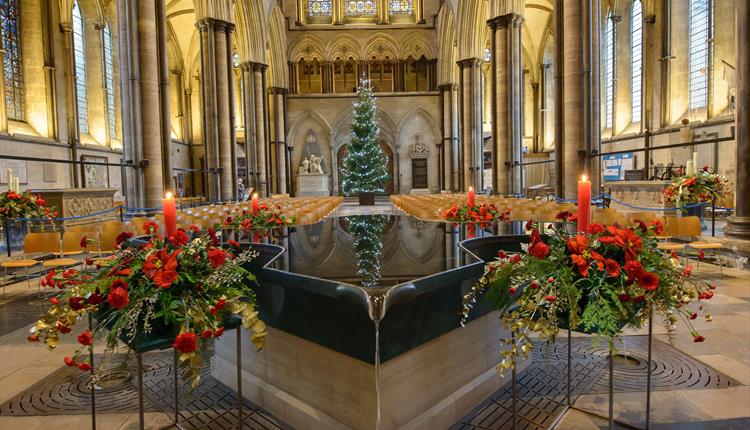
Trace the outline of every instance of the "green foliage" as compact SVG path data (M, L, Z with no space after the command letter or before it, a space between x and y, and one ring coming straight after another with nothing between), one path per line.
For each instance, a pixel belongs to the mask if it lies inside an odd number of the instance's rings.
M346 217L349 227L349 231L353 238L353 249L355 253L357 262L358 273L362 278L362 285L366 287L375 287L380 279L380 273L382 249L382 244L381 237L389 219L388 215L370 215L368 216L352 216Z
M354 110L351 128L352 137L347 146L347 152L342 173L343 178L342 185L345 195L355 195L363 193L375 193L384 191L384 187L390 176L387 167L387 158L380 145L379 136L380 130L376 116L377 110L376 103L369 80L363 79L357 90L358 99L354 104Z

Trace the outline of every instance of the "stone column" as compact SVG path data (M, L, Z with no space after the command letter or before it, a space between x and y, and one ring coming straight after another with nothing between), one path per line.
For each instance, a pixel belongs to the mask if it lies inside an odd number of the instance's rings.
M161 121L162 169L162 179L164 190L172 190L175 195L177 194L177 185L174 179L170 117L171 119L170 111L169 72L167 45L167 37L168 29L167 24L165 0L156 0L158 45L159 77L159 87L161 103L160 108Z
M70 157L71 161L78 161L77 148L80 136L77 118L77 109L75 83L75 71L73 57L73 46L72 23L66 22L60 24L60 30L63 34L64 65L63 66L67 76L65 80L65 96L67 119L68 144L70 149ZM74 188L79 188L80 184L79 176L80 166L74 164L71 168L72 184Z
M458 189L467 190L470 186L479 191L483 188L482 177L482 154L483 148L482 131L481 68L482 60L477 58L470 58L456 62L459 66L459 126L461 154L462 159L461 166L461 181Z
M750 240L750 197L746 191L750 185L750 47L748 43L750 39L750 30L747 25L750 19L750 4L745 0L735 0L736 16L736 47L737 67L736 74L737 78L736 91L737 96L736 125L737 158L736 163L735 202L735 214L728 219L728 224L725 230L725 235L739 239Z
M671 61L672 57L671 50L671 0L661 0L661 12L660 16L661 20L661 57L659 61L661 65L660 72L660 126L663 128L669 126L671 121Z
M297 63L288 60L289 82L289 93L294 94L298 93L298 88L297 84L298 80L297 75ZM323 81L323 70L321 67L321 81ZM322 84L321 87L322 89Z
M599 86L598 71L599 49L598 41L599 15L598 3L585 0L572 0L567 2L558 1L555 5L561 8L563 22L556 22L557 26L564 25L562 40L556 39L556 50L561 48L564 53L562 64L562 71L564 82L561 93L556 92L556 96L562 96L560 113L562 114L562 141L556 140L557 175L563 182L558 194L566 198L577 198L577 182L581 174L591 177L595 196L598 191L598 170L592 162L592 151L599 149L600 124L599 115ZM557 61L559 52L555 52ZM556 107L560 106L556 99Z
M454 189L453 176L452 172L453 160L455 156L454 151L455 131L454 127L455 121L455 111L453 107L455 84L444 84L439 87L441 107L441 139L439 159L439 166L440 170L439 174L441 190L450 191Z
M521 53L521 24L524 20L519 14L511 13L488 20L492 33L491 45L492 57L491 77L492 81L492 135L494 147L493 168L493 192L500 194L522 192L522 168L512 168L514 162L521 163L522 133L522 99L523 95Z
M243 147L245 152L247 181L246 187L251 187L257 189L259 185L259 179L257 176L257 159L256 132L254 93L254 78L253 63L248 62L244 62L240 65L242 72L242 111L245 127L245 131Z
M207 199L212 202L221 199L220 184L218 177L218 129L216 123L217 109L216 78L216 50L214 25L215 21L211 19L202 19L196 25L200 34L201 79L202 119L202 134L205 164L204 168L207 172L205 176L206 180Z
M271 125L271 140L275 163L273 167L273 189L278 193L283 194L288 192L288 176L289 168L287 160L286 131L285 116L286 118L286 100L287 90L284 88L272 87L269 90L270 107L269 111L272 120Z
M333 92L333 63L329 61L323 61L321 64L321 77L322 81L321 86L322 93L328 94Z
M163 157L163 141L162 126L169 126L161 123L160 74L159 52L166 52L166 46L156 46L162 41L158 38L156 9L152 0L137 0L137 21L132 24L137 25L138 43L138 59L140 83L140 105L135 108L140 110L140 118L142 138L144 166L145 205L150 208L160 208L164 192Z
M254 94L253 95L254 104L256 139L258 185L258 191L260 195L265 196L270 194L268 178L269 167L268 152L267 148L268 144L268 106L266 82L266 73L267 65L258 63L253 63Z

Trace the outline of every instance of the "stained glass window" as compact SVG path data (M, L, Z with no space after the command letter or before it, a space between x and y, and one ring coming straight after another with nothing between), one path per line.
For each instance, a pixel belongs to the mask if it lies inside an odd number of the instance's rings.
M77 2L74 2L72 11L74 64L76 96L79 130L81 134L88 133L88 121L86 75L86 62L84 28L84 23L81 11Z
M605 42L604 40L605 52L604 77L605 83L605 128L612 128L613 124L614 107L615 73L615 60L614 56L615 40L615 25L610 13L606 17L605 32Z
M710 10L710 0L690 0L689 12L689 97L690 109L702 108L707 106L708 94L709 44Z
M390 0L390 13L395 15L396 14L413 14L413 0Z
M309 16L331 16L332 10L332 0L309 0Z
M348 0L346 6L346 14L352 16L371 16L376 15L377 11L376 0Z
M492 58L492 53L490 48L488 47L486 47L484 51L484 56L483 58L484 62L490 62Z
M115 100L115 91L114 76L113 57L111 32L108 20L103 29L102 38L103 64L105 91L105 102L107 113L107 119L110 139L116 138L116 123Z
M5 85L5 94L8 119L21 121L25 121L25 110L22 59L19 16L19 2L15 0L0 0L0 18L2 45L5 49L3 58Z
M631 93L632 123L641 122L642 93L642 28L643 24L642 3L640 0L634 0L633 5L631 20L632 37L631 42L632 55L631 70Z
M240 56L238 52L234 52L232 55L232 66L235 68L239 68L240 66Z

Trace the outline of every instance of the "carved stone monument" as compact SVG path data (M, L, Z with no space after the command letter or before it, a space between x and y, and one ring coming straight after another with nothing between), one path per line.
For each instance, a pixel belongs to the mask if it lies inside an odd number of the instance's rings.
M301 163L298 170L297 185L296 195L301 197L310 196L330 196L329 183L330 175L323 172L321 165L321 157L312 154L309 161L306 157Z

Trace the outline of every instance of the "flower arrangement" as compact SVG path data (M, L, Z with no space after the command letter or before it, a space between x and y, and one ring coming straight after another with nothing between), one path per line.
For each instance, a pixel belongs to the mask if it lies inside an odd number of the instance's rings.
M16 192L8 189L7 191L0 193L0 218L4 218L13 219L17 218L38 219L50 219L57 216L58 212L47 206L45 200L38 196L36 196L30 191Z
M282 213L280 205L272 208L265 204L260 204L257 211L243 209L238 212L227 212L227 216L224 221L223 227L239 231L243 233L256 232L278 227L292 225L296 220L295 216L290 217Z
M530 242L522 253L510 255L500 251L497 260L487 263L484 274L464 299L462 322L466 321L477 299L488 292L496 301L496 308L501 311L503 324L515 335L503 341L506 346L499 368L501 372L513 366L516 357L526 357L533 347L529 337L534 332L542 339L553 342L561 326L597 334L595 340L606 338L611 349L624 326L641 327L653 313L662 316L671 334L673 325L680 319L686 322L696 343L704 340L691 324L700 311L709 322L711 318L703 301L713 297L713 286L690 276L691 267L681 267L678 255L664 256L656 247L656 235L661 233L663 226L658 220L648 225L641 222L631 227L609 226L591 224L587 232L568 233L564 225L550 228L549 234L543 238L540 232L540 225L529 222L526 227L530 232ZM517 306L508 311L514 301Z
M93 331L85 330L77 339L81 345L72 356L65 357L65 363L85 371L91 370L91 365L82 354L84 348L91 348L94 336L107 330L105 358L116 351L120 340L129 346L148 338L174 336L173 346L179 356L180 367L185 369L185 378L197 386L202 363L201 352L205 351L211 339L222 336L228 316L235 314L241 317L243 327L253 331L252 341L260 350L264 345L266 330L255 308L255 296L250 284L256 278L242 266L257 255L251 251L227 250L219 247L215 235L198 232L188 233L181 229L167 239L156 233L159 226L152 222L144 226L151 235L148 241L137 243L129 232L122 233L116 240L118 248L111 258L95 266L95 270L66 270L62 272L50 271L42 280L42 286L62 290L50 299L51 307L31 329L30 342L44 342L50 350L57 346L60 336L71 332L76 324L88 316L94 316Z
M451 222L455 225L466 223L478 223L480 227L484 227L490 224L501 221L510 222L510 209L501 210L491 203L484 203L479 205L472 205L464 204L460 206L453 204L451 208L443 212L442 216L444 220Z
M710 202L721 199L726 194L728 183L727 179L719 174L710 172L709 167L705 165L702 170L697 172L683 175L675 178L662 192L665 201L672 203L681 208L684 212L687 205L693 204Z

